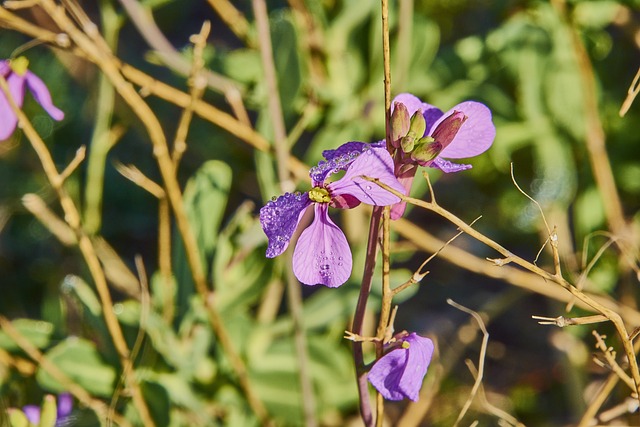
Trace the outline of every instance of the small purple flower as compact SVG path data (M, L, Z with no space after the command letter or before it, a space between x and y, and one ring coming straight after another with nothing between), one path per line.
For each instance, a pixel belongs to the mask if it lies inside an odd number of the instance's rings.
M368 374L368 379L383 397L388 400L400 400L407 398L414 401L418 400L420 390L434 351L434 344L429 338L421 337L414 332L395 342L393 349L376 361Z
M7 81L12 98L19 107L23 107L24 95L27 86L37 101L53 119L59 121L64 118L64 113L53 105L50 93L42 80L28 69L28 60L24 57L20 57L13 59L0 61L0 75ZM8 139L16 128L17 122L17 117L11 107L4 93L0 91L0 128L0 141Z
M425 131L421 134L412 136L408 150L404 144L400 149L400 141L392 141L392 145L398 148L394 159L396 175L408 194L418 166L426 166L439 169L447 173L471 169L471 165L454 163L445 159L456 159L472 157L481 154L491 146L495 137L496 131L492 121L491 111L484 104L473 101L462 102L445 113L436 107L423 102L412 94L404 93L395 97L392 103L392 109L401 104L399 110L403 110L404 120L398 118L395 125L403 130L394 129L394 134L405 135L410 128L406 116L412 116L417 112L421 112L424 119L422 127L417 127ZM406 204L402 202L392 207L391 218L396 219L403 215ZM414 148L413 140L420 140L423 144Z
M67 393L62 393L58 395L57 402L57 406L56 427L66 425L66 422L73 409L73 398L71 394ZM36 405L25 405L22 409L27 418L32 425L39 425L41 414L41 408Z
M321 284L330 287L337 287L345 283L351 274L352 258L349 246L344 233L328 216L328 207L353 208L361 202L372 205L381 206L391 205L400 201L398 197L361 177L366 176L379 179L383 183L400 192L405 191L394 175L393 160L381 143L369 144L358 142L349 142L335 150L327 150L323 154L327 160L320 163L309 171L313 189L305 193L287 193L267 203L260 211L260 222L268 240L267 257L272 258L281 254L285 251L307 208L313 205L315 217L311 225L301 233L293 253L293 272L301 283L308 285ZM345 174L340 180L329 183L325 182L328 176L342 170L346 170Z

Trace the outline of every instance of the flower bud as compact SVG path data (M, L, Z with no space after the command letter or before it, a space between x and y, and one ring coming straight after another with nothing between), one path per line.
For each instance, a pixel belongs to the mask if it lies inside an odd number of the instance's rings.
M397 102L394 105L394 110L391 116L391 129L392 145L395 149L399 147L399 139L406 135L409 130L410 126L410 117L408 111L406 107L403 103Z
M417 141L417 146L411 154L411 159L422 165L432 160L437 157L443 148L442 144L436 141L431 137L424 137Z
M413 136L408 135L403 137L402 137L400 141L400 145L402 148L403 152L407 153L412 151L414 149L416 138Z
M54 427L56 423L57 419L57 405L55 396L51 395L46 395L44 398L41 409L40 419L39 426L46 427Z
M424 136L426 129L426 121L421 110L417 110L411 118L409 131L407 135L411 135L416 138L420 138Z
M442 149L448 146L450 142L454 139L463 123L467 120L467 116L462 111L454 111L453 113L441 122L433 132L432 135L435 140L442 145Z

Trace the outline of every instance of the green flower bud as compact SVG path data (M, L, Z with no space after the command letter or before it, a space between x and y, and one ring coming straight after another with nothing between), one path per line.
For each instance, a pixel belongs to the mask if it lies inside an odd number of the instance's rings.
M407 153L410 152L414 149L416 138L413 136L408 135L401 138L400 144L402 148L403 152Z
M415 161L421 164L428 162L436 158L439 154L442 151L443 147L441 143L435 141L432 137L425 137L418 140L417 146L411 154L411 158Z
M394 105L394 110L391 116L391 129L392 145L397 149L399 145L398 142L401 138L405 136L409 130L410 126L410 117L407 109L405 105L397 101Z
M41 409L41 413L39 427L55 427L57 419L57 407L56 400L55 396L51 395L46 395L44 398Z
M415 138L420 138L424 136L426 129L426 122L423 115L421 110L417 110L411 118L409 131L406 135L411 135Z
M29 421L25 414L21 410L13 408L8 409L9 420L11 427L29 427Z

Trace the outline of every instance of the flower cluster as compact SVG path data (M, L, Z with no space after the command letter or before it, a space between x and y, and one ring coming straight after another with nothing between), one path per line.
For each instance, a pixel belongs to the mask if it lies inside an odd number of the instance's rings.
M293 254L293 271L299 281L307 285L321 284L330 287L337 287L345 283L351 274L352 262L351 252L344 233L328 216L328 207L350 209L362 203L379 206L391 205L401 201L398 197L367 180L363 177L375 178L401 193L405 191L394 175L393 159L382 144L369 144L358 142L349 142L337 149L322 152L326 160L310 170L312 189L304 193L287 193L267 203L260 211L260 221L263 229L268 238L268 245L266 256L272 258L284 252L308 208L312 207L315 215L313 222L300 235ZM345 175L339 180L327 184L326 179L332 174L346 169Z
M36 100L54 120L61 121L64 117L64 113L53 104L49 91L44 83L41 79L28 69L28 60L24 57L19 57L14 59L0 61L0 74L7 82L11 96L18 107L22 107L26 88L28 88ZM8 139L14 131L17 125L17 117L4 93L0 91L0 128L0 141Z
M403 185L408 195L418 166L425 166L439 169L446 173L458 172L473 167L467 164L457 164L445 159L458 159L476 156L487 150L493 142L496 132L492 120L491 111L484 104L473 101L466 101L458 104L445 113L436 107L423 102L412 94L404 93L395 97L392 103L392 137L391 146L395 149L394 160L396 177ZM406 205L402 202L392 207L391 218L396 219L403 215Z

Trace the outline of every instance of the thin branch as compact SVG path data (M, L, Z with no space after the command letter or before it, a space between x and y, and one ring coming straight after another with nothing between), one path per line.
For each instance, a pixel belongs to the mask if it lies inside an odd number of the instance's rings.
M472 316L476 321L483 334L483 338L480 350L478 370L475 381L469 396L458 416L454 426L457 426L465 415L469 408L479 389L482 384L487 345L488 345L489 335L485 325L481 317L478 313L459 304L450 299L446 299L448 304Z
M515 255L499 244L471 227L456 216L440 206L404 195L376 179L364 178L373 182L395 195L404 201L435 213L444 218L475 239L492 248L504 256L504 258L491 260L497 266L502 266L510 263L514 263L543 278L559 285L592 309L608 318L614 325L619 335L626 354L629 360L632 377L636 385L636 390L640 390L640 372L630 338L620 314L610 309L576 288L562 277L548 272L533 264Z
M620 109L619 114L620 117L624 117L630 108L635 99L640 91L640 66L627 92L627 96L624 101Z

